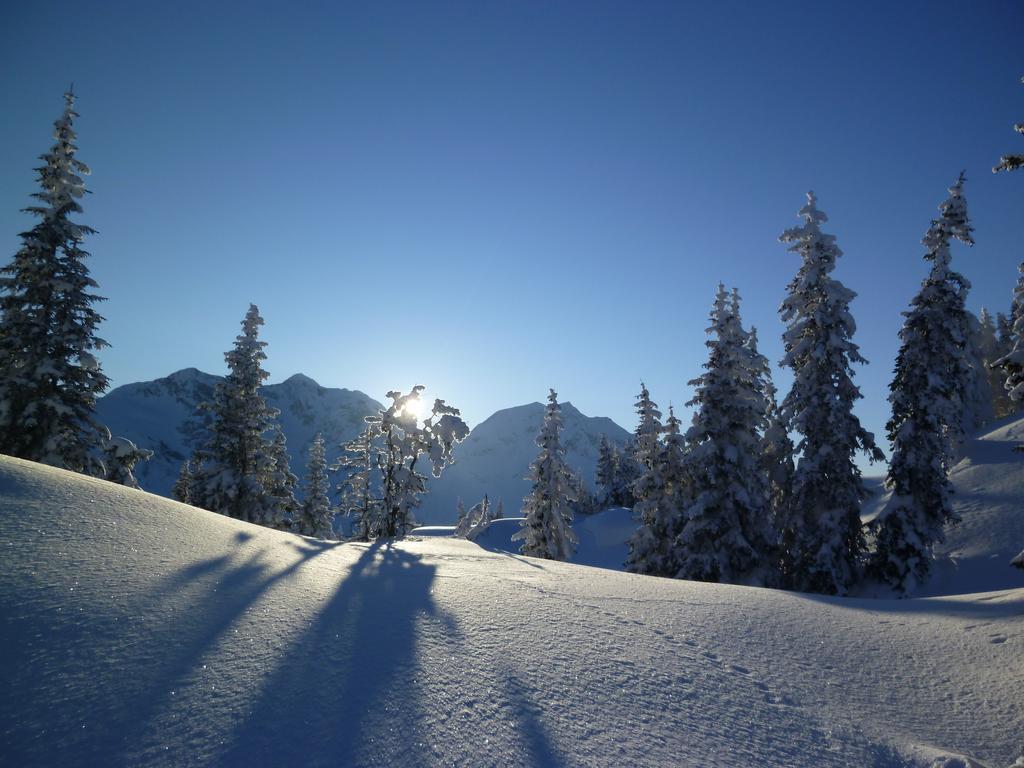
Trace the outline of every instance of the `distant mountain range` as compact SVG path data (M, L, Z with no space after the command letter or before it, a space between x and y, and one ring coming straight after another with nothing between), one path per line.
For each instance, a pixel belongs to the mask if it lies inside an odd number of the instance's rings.
M182 464L205 439L208 415L197 412L200 403L211 400L214 386L222 378L190 368L153 381L130 384L116 388L97 402L98 417L117 436L125 437L155 453L150 461L139 464L137 475L144 490L169 497ZM544 406L538 402L498 411L477 426L455 452L456 462L438 479L430 477L430 490L417 514L422 523L453 522L460 497L469 507L487 493L494 501L503 500L507 516L518 515L520 503L530 488L525 476L538 451L535 441L543 419ZM307 449L318 431L324 435L330 463L338 457L341 444L357 435L364 427L364 418L382 408L379 403L360 391L324 387L298 373L283 382L262 388L268 403L281 411L280 422L288 442L292 471L304 477ZM610 440L621 445L630 434L609 418L584 416L569 402L561 404L564 426L562 441L569 464L580 474L588 487L593 487L600 435L605 433Z
M214 387L220 377L189 368L154 381L130 384L116 388L97 402L98 418L117 436L127 437L139 446L155 451L152 460L139 464L137 475L144 490L169 497L182 464L205 439L208 415L196 412L200 403L211 400ZM288 443L292 469L300 478L304 475L308 447L318 431L324 435L329 462L333 462L340 452L340 445L358 434L365 426L364 417L378 411L381 406L377 401L358 391L322 387L308 377L297 374L280 383L263 387L263 394L269 404L281 411L279 419Z
M449 522L455 519L458 500L462 499L468 509L487 493L493 502L503 501L506 516L517 516L523 499L530 490L530 484L525 478L530 464L539 452L535 441L543 421L545 405L536 402L498 411L475 427L465 441L456 447L455 453L456 463L446 469L440 478L430 480L430 490L417 514L421 521L427 524ZM568 464L580 474L588 488L593 489L600 435L605 433L611 441L621 445L628 439L630 433L607 417L587 417L567 401L561 404L563 423L561 439Z

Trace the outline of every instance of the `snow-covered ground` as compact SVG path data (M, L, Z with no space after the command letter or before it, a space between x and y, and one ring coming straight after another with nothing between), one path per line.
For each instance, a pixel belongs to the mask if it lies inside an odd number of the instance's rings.
M495 552L449 537L413 538L392 546L326 543L255 527L150 495L26 462L0 457L0 763L13 766L184 765L506 765L927 766L938 756L968 756L983 766L1009 766L1024 749L1024 589L977 595L896 601L844 599L658 579Z

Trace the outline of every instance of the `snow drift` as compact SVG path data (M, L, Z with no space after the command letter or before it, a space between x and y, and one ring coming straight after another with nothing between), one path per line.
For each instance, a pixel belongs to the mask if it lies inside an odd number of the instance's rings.
M0 680L0 756L6 765L564 765L745 765L884 766L927 765L938 756L967 756L986 766L1007 766L1023 752L1024 589L942 599L890 601L850 600L651 578L485 551L471 542L439 537L375 545L326 543L263 529L140 492L22 461L0 457Z

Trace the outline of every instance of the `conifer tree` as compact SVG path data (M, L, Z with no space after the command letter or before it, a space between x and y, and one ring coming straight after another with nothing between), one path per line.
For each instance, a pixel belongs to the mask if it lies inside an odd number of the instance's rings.
M274 427L278 411L267 405L259 389L269 374L262 369L266 343L258 339L259 328L264 322L255 305L251 305L242 323L242 332L236 339L234 347L224 355L230 372L214 389L213 401L202 406L212 414L209 440L200 453L201 470L196 478L193 503L206 509L250 522L271 526L279 524L277 501L268 488L277 469L272 446L266 436Z
M1001 157L999 162L993 169L994 173L1002 171L1014 171L1024 167L1024 154L1009 154ZM1024 122L1013 125L1013 129L1018 133L1024 135ZM1020 81L1024 84L1024 78Z
M342 454L334 468L346 472L346 478L338 488L341 494L341 512L353 519L353 535L356 539L366 541L379 526L380 502L373 494L371 475L375 465L372 427L368 425L356 438L342 445Z
M457 501L456 514L456 524L453 536L461 538L466 536L470 529L471 525L463 500L460 496Z
M178 501L187 504L193 504L194 486L198 475L200 471L200 462L198 457L193 455L190 459L183 463L177 479L172 489L172 497Z
M458 409L447 405L443 400L436 399L430 415L420 424L417 415L417 407L424 386L418 385L405 395L395 390L386 395L393 403L375 416L367 417L372 437L380 441L382 448L377 452L376 463L381 473L381 513L377 521L377 530L371 532L371 536L386 537L402 537L416 525L414 512L426 490L426 476L417 471L417 464L421 456L426 455L432 466L432 473L436 478L452 460L453 447L468 435L470 429L460 417Z
M302 507L300 532L321 539L333 539L334 535L332 523L334 515L329 496L329 482L324 440L322 434L318 433L309 447L305 498Z
M657 405L650 399L650 394L643 382L641 382L641 392L636 398L637 402L635 406L638 416L638 424L634 433L635 437L632 447L632 458L640 468L641 473L652 467L658 452L659 441L663 428L661 421L661 412L657 409Z
M573 500L571 486L572 474L564 459L564 453L560 441L562 421L557 395L553 389L549 393L543 424L536 441L541 451L531 464L528 477L532 485L531 493L524 499L523 510L524 519L521 529L511 538L523 541L521 551L524 555L557 560L566 560L573 555L577 541L571 526L573 518L571 504Z
M738 296L729 297L721 283L712 312L707 345L710 351L705 373L690 383L697 391L688 405L697 406L693 424L686 436L689 449L685 459L686 475L691 483L691 502L683 511L683 527L675 543L680 577L694 580L765 584L774 542L771 532L766 496L766 479L759 468L760 448L767 410L763 390L763 371L768 364L752 345L740 322Z
M679 421L670 405L668 418L662 430L665 439L657 444L656 454L648 469L644 470L635 485L636 501L633 511L639 525L629 541L629 552L625 566L629 572L671 577L677 575L679 566L675 551L677 537L682 527L681 509L685 506L688 486L684 470L685 439L681 433Z
M965 381L962 424L965 435L973 434L995 418L995 401L990 383L990 371L986 365L984 347L986 343L985 332L980 319L971 312L965 309L964 313L966 332L964 347L964 363L967 368Z
M83 239L94 230L71 220L72 215L83 212L78 201L87 193L82 178L90 169L76 157L74 96L70 91L65 94L65 108L54 129L55 144L40 159L44 162L37 170L40 190L32 195L39 203L24 210L40 220L31 230L21 234L22 244L10 264L0 269L0 452L87 474L103 475L103 466L99 454L110 434L95 418L96 399L110 384L93 353L109 345L95 334L102 318L93 306L104 299L92 292L97 287L86 266Z
M598 454L598 459L595 473L596 497L597 504L603 509L614 505L613 498L615 494L615 485L618 473L616 458L613 447L603 432L599 437Z
M153 451L139 448L131 441L122 437L114 437L104 445L104 453L105 479L109 481L135 489L142 490L134 474L135 465L140 461L148 461L153 455Z
M852 339L856 327L848 306L856 294L830 276L841 253L833 236L820 231L827 215L818 210L813 191L799 213L805 223L784 232L779 239L801 258L801 265L779 310L785 323L783 364L794 372L793 386L781 405L781 418L801 436L796 447L800 458L793 480L792 496L782 520L784 540L788 545L783 555L788 583L803 590L842 594L856 581L866 542L859 517L861 502L869 495L853 457L858 450L866 452L871 460L884 460L872 434L863 429L853 411L853 404L862 396L852 379L852 363L866 363Z
M791 499L793 478L795 472L794 451L793 443L789 436L789 431L777 402L775 385L769 379L766 383L765 395L766 403L766 422L760 448L761 470L767 482L767 499L772 525L779 539L777 545L782 546L780 525L785 519L785 511Z
M995 362L994 366L1002 370L1005 375L1004 388L1008 397L1015 405L1024 400L1024 312L1019 309L1024 303L1024 262L1019 266L1020 276L1014 291L1014 299L1013 303L1016 317L1012 330L1012 346L1009 352Z
M872 573L902 591L922 582L929 573L933 545L943 540L943 527L958 520L950 501L952 489L947 477L950 464L960 450L970 369L966 358L970 326L963 302L970 283L950 267L952 239L973 245L962 188L964 180L962 173L923 239L931 269L911 305L900 333L901 343L889 396L893 411L886 428L894 449L885 485L893 492L890 501L872 524L877 547L871 561Z
M1012 413L1015 409L1008 397L1004 385L1005 377L1002 370L994 364L1006 353L1001 351L1002 347L997 336L996 325L987 309L982 308L979 319L976 344L986 375L987 384L994 418L1002 418Z
M271 516L265 524L310 535L310 522L302 517L302 506L296 499L295 492L298 486L298 478L290 469L290 457L288 452L286 438L279 426L275 425L272 431L269 450L273 463L273 467L266 480L266 489L272 500L273 508Z

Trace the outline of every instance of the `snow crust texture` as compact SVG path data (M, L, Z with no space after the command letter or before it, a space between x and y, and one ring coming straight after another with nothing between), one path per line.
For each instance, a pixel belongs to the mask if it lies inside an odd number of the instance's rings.
M893 601L845 599L646 577L489 551L463 539L412 537L395 545L322 542L253 526L131 489L14 459L0 460L0 762L11 766L368 765L806 766L1009 765L1024 753L1024 589L978 595Z

